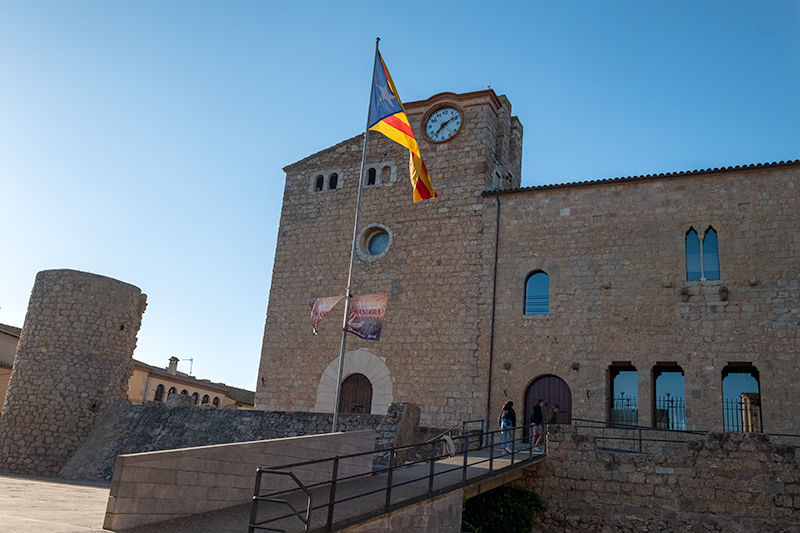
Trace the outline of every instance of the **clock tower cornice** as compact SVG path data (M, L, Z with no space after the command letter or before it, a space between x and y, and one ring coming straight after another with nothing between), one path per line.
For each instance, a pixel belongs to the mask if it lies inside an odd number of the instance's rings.
M404 107L407 114L412 115L423 114L430 109L440 104L449 103L455 103L464 108L476 105L484 105L488 103L494 112L498 113L502 107L502 102L495 92L491 89L459 94L451 92L445 92L439 93L425 100L404 103Z

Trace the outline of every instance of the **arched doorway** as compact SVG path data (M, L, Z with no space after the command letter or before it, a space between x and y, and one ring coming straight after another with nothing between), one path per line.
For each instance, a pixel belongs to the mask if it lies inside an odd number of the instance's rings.
M555 405L559 405L558 424L571 424L571 407L572 401L571 392L566 382L557 376L553 375L545 375L537 378L528 386L525 396L524 413L525 418L523 422L525 429L525 438L527 438L530 419L534 406L539 399L545 400L544 416Z
M372 397L372 385L369 379L365 375L358 373L349 376L342 382L338 413L362 413L369 414L371 411Z

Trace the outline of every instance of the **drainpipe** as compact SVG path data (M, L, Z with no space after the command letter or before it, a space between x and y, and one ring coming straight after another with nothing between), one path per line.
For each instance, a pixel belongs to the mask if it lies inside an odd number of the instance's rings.
M495 197L497 202L496 213L496 223L493 273L492 310L490 332L489 362L486 421L487 420L486 431L490 431L491 425L491 397L493 357L495 319L496 294L497 276L498 251L499 235L500 205L499 193Z

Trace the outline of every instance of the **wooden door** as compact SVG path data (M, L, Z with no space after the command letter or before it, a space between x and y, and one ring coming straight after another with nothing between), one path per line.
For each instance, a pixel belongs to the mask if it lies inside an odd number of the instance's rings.
M545 417L548 411L555 405L559 405L558 424L571 424L571 392L566 382L557 376L551 375L545 375L534 380L528 388L525 395L525 405L524 410L525 414L524 425L529 425L534 406L539 399L543 399L546 405L542 410Z
M372 388L371 383L367 377L362 374L352 374L345 379L342 383L340 398L338 409L338 413L356 413L371 414Z

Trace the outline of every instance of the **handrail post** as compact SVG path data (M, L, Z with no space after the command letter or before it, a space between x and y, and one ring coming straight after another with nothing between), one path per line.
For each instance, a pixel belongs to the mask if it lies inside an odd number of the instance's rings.
M262 472L257 468L256 476L256 480L254 489L253 502L252 500L250 519L248 533L254 533L254 529L253 525L256 523L257 517L257 513L258 497L260 494L260 489L262 477Z
M493 471L494 447L494 432L486 432L487 440L490 443L489 448L489 472Z
M337 454L333 459L331 485L329 497L328 515L326 525L326 531L331 531L333 519L336 494L336 489L338 477L339 456Z
M387 476L386 501L385 499L385 513L389 513L391 505L391 499L393 472L395 456L395 448L391 448L389 456L389 468Z
M469 441L466 437L464 441L463 440L464 452L462 478L462 486L466 486L467 478L468 459L469 445Z
M430 465L429 478L428 495L432 494L433 490L434 480L436 449L436 442L431 442Z
M512 428L511 453L511 465L515 464L514 463L515 452L516 434L516 428Z

